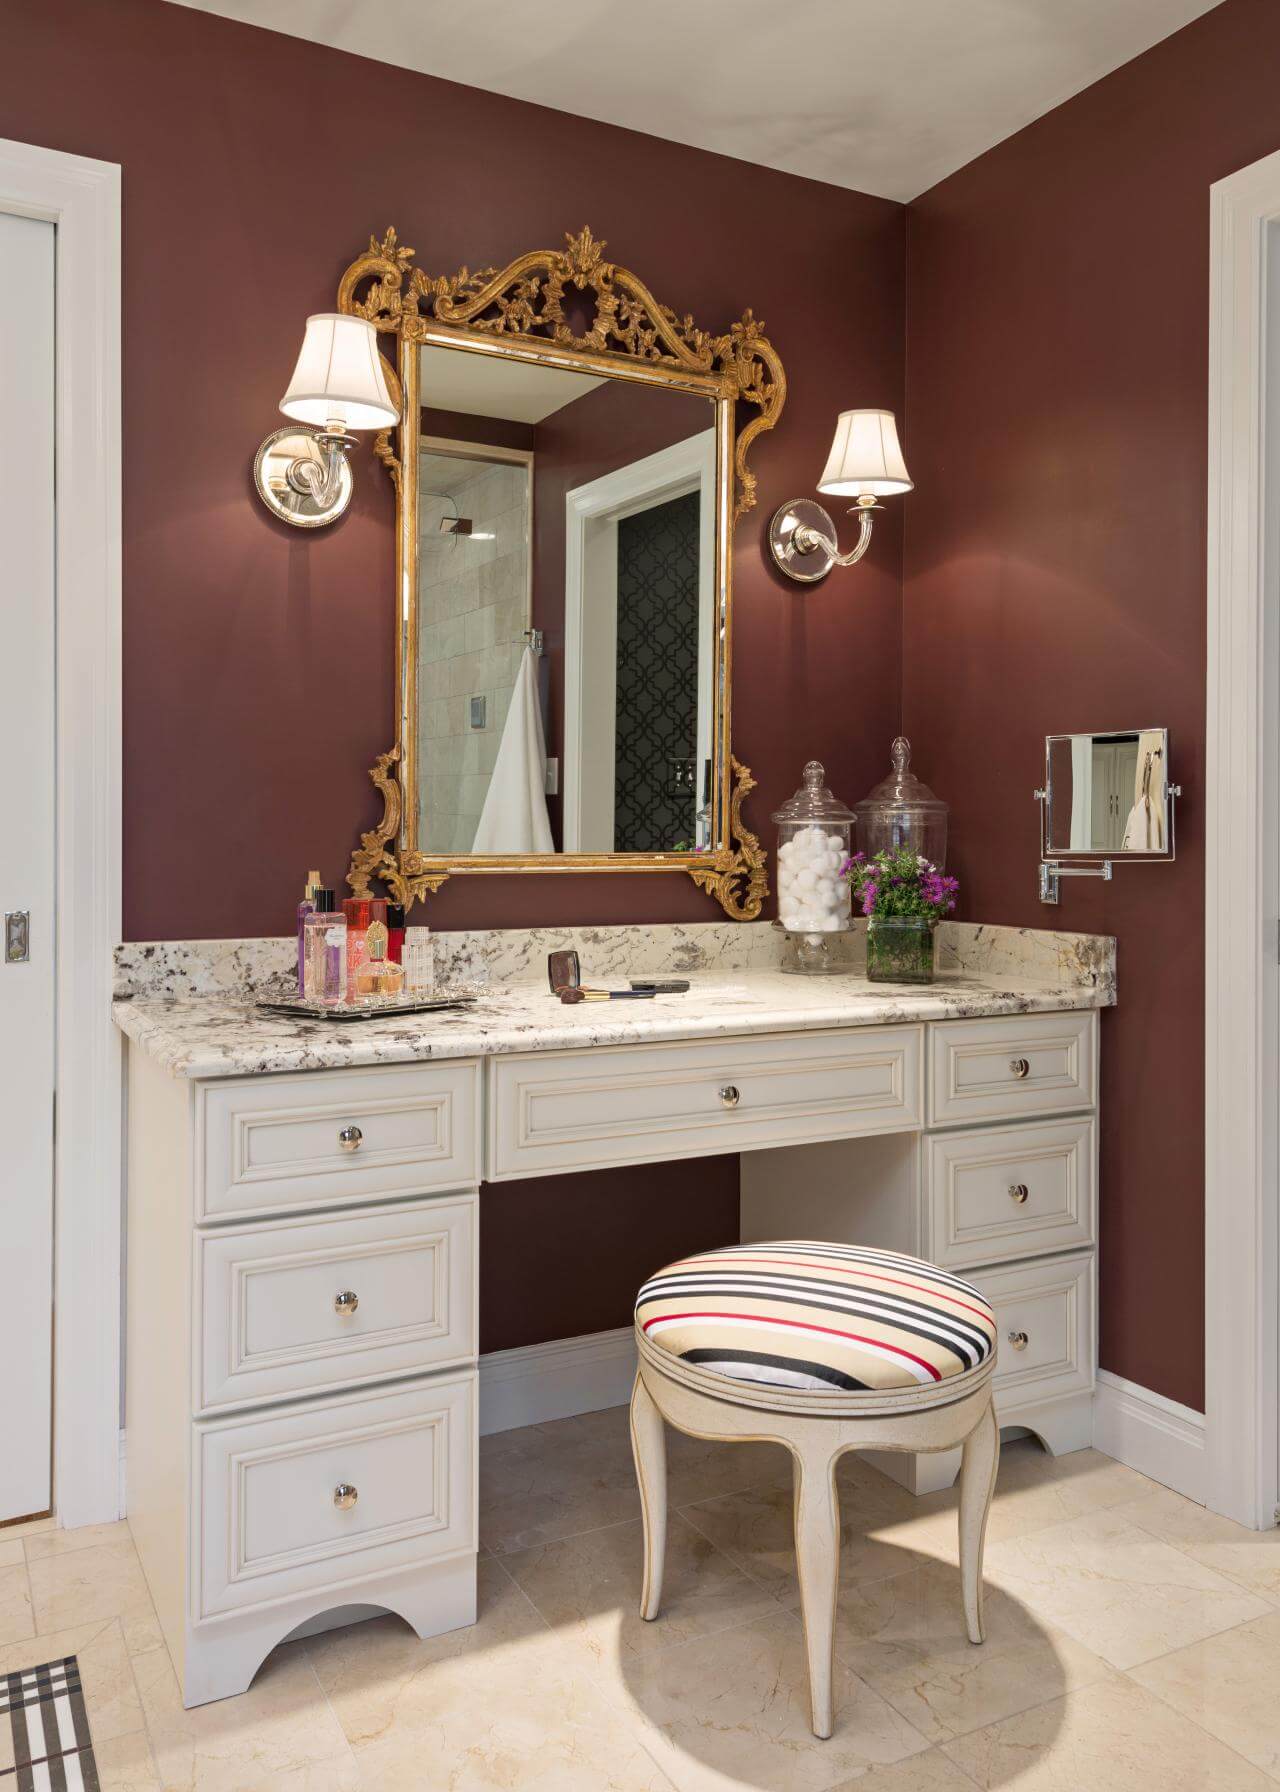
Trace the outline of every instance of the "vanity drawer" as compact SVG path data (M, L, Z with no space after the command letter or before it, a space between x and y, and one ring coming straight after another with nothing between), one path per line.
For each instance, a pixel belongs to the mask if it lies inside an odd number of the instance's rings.
M1022 1126L931 1136L926 1143L928 1238L924 1254L938 1265L959 1270L974 1264L1062 1251L1093 1243L1095 1220L1095 1121L1089 1116Z
M1094 1258L1090 1251L1016 1267L972 1274L970 1278L992 1304L997 1322L998 1358L993 1384L998 1407L1011 1407L1093 1388L1095 1361L1094 1322Z
M371 1576L476 1549L474 1451L475 1373L468 1373L277 1410L258 1417L196 1424L194 1441L199 1547L193 1616L198 1620L322 1589L338 1594ZM354 1489L354 1503L339 1507L334 1490Z
M922 1029L904 1026L556 1053L503 1057L491 1060L489 1180L505 1180L557 1171L682 1158L919 1127Z
M935 1126L1092 1107L1096 1097L1096 1014L1092 1011L1070 1011L998 1019L933 1023L930 1028L929 1124Z
M296 1396L473 1359L476 1353L475 1195L364 1210L358 1216L292 1217L279 1222L221 1229L196 1236L198 1407L207 1409Z
M439 1064L413 1064L242 1079L200 1085L197 1100L198 1221L218 1221L252 1217L258 1213L377 1200L391 1196L476 1185L479 1181L479 1064L463 1061Z

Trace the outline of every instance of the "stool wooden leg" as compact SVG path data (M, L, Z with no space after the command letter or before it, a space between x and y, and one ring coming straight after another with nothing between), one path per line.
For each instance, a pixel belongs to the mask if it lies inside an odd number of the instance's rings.
M993 1405L988 1404L980 1423L963 1443L959 1511L959 1551L965 1618L969 1640L976 1645L984 1640L983 1611L983 1555L988 1516L998 1468L1000 1440Z
M794 1449L794 1482L795 1544L808 1663L812 1730L820 1738L829 1738L833 1729L833 1634L839 1570L840 1526L838 1497L835 1485L835 1458L827 1448Z
M642 1505L644 1541L644 1571L640 1607L640 1616L649 1621L657 1617L660 1604L664 1570L667 1512L667 1479L664 1420L641 1376L637 1373L630 1409L630 1433Z

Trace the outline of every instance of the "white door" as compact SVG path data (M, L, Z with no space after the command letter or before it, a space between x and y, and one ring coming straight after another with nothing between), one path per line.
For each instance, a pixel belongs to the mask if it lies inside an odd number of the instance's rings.
M0 211L0 414L6 420L0 470L0 910L5 916L0 968L0 1371L0 1521L46 1511L51 1503L54 1008L54 702L54 225Z

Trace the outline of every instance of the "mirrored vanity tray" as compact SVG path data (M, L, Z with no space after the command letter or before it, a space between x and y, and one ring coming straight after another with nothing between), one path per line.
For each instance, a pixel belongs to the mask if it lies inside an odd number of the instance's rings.
M436 996L411 996L378 998L359 1001L322 1002L300 997L262 998L255 1003L257 1010L286 1017L349 1022L395 1018L431 1012L454 1010L475 1004L476 996L469 993L453 993Z

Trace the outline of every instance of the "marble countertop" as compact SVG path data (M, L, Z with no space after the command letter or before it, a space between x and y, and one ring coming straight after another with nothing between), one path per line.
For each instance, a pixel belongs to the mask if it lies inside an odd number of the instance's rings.
M524 1052L977 1017L1110 1006L1115 998L1113 974L1034 976L1025 968L983 966L982 970L950 968L928 987L873 983L858 973L810 979L772 969L712 969L690 973L691 990L643 1002L562 1004L535 982L484 990L471 1008L416 1017L346 1024L285 1018L259 1012L243 992L201 997L134 996L115 1001L114 1020L131 1041L178 1077L210 1078Z

